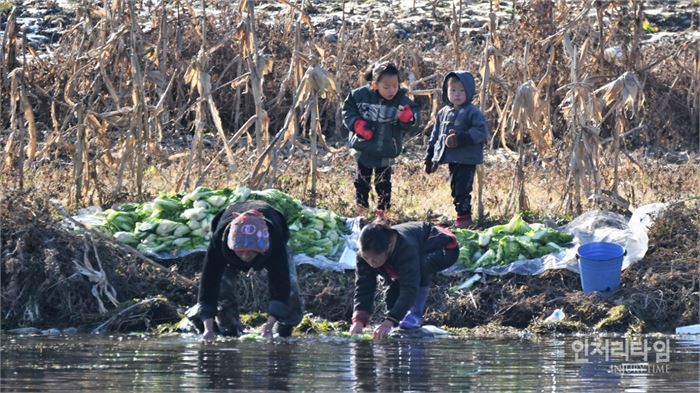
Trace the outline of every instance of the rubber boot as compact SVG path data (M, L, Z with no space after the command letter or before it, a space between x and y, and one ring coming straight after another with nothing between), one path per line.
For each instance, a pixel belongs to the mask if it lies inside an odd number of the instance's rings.
M423 320L423 314L429 290L429 287L420 287L417 295L415 303L406 315L400 322L399 326L403 329L416 329L421 327Z

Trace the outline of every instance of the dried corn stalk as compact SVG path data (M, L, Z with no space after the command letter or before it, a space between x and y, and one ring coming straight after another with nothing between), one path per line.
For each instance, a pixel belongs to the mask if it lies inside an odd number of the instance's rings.
M611 113L615 113L615 124L613 128L613 148L612 153L614 158L613 165L613 181L610 192L614 198L612 200L622 200L623 198L618 195L617 191L619 180L619 161L620 147L624 133L630 127L627 114L629 114L629 118L633 118L644 103L643 86L635 74L631 72L625 72L620 77L596 90L594 94L602 94L602 101L604 105L610 108L608 112L604 117L605 119Z
M559 89L568 89L565 98L560 107L563 116L569 126L569 135L571 135L571 150L566 183L567 189L563 202L567 210L578 213L582 211L581 201L583 192L587 195L600 195L600 182L598 170L598 151L599 145L598 130L596 126L599 116L596 112L597 108L589 86L585 81L581 81L581 69L577 50L569 38L569 34L565 31L562 42L570 64L570 84Z
M326 143L320 125L320 116L318 102L319 97L323 99L333 97L337 94L335 82L328 72L319 65L313 65L307 69L295 93L292 104L286 116L284 124L258 158L253 171L244 181L254 187L264 181L260 173L276 172L275 168L270 168L270 162L265 160L267 156L276 151L278 142L282 140L281 146L294 142L297 118L297 111L308 114L310 121L301 120L302 124L309 124L309 137L311 141L311 150L309 155L310 163L310 174L312 182L312 194L315 193L316 163L318 152L318 142L328 150L332 150Z

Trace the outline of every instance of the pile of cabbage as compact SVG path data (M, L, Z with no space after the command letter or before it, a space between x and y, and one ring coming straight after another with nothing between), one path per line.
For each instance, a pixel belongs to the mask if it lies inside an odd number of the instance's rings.
M471 270L479 268L485 268L496 265L507 265L518 260L534 259L552 253L562 251L566 245L573 241L572 234L561 232L538 223L529 224L523 220L522 216L518 213L506 224L493 226L480 233L466 229L457 229L453 231L457 237L460 249L459 259L463 266Z
M322 255L330 258L339 253L344 245L344 236L348 231L345 224L345 218L325 210L308 208L302 205L300 201L281 191L274 189L253 191L245 187L240 187L234 190L227 188L215 190L205 187L199 187L187 194L179 193L162 193L152 201L141 204L135 203L126 203L104 212L105 223L101 229L111 234L119 241L127 244L146 254L150 254L190 252L206 250L211 236L210 227L213 217L231 203L252 200L264 200L282 213L290 225L290 245L293 253L313 256Z

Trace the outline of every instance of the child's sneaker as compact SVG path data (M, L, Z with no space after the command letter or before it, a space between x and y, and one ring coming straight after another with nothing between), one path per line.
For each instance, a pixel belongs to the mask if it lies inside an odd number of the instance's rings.
M464 214L462 215L458 215L454 225L455 228L459 228L464 229L472 226L473 224L472 217L471 219L471 214Z

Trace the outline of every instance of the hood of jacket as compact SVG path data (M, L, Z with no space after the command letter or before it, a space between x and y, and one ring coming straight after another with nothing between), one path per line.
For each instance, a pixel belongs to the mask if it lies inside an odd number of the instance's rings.
M466 103L471 103L472 99L475 94L476 88L475 81L473 76L470 72L466 71L455 71L447 74L444 79L442 89L442 99L446 105L452 106L448 98L447 90L448 88L448 81L450 77L455 76L461 81L465 88L466 94Z

